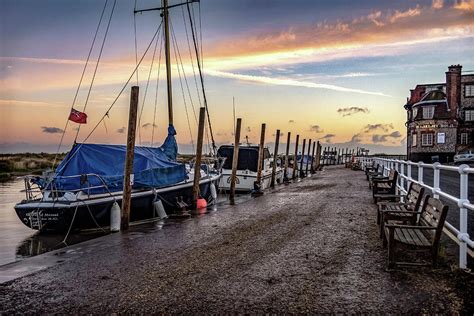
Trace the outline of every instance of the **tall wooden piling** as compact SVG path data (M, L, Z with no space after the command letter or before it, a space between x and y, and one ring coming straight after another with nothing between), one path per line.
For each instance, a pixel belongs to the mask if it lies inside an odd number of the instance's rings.
M275 186L275 180L277 163L278 151L280 135L280 131L279 128L276 132L275 145L274 151L273 162L272 171L271 182L270 186L273 187Z
M129 119L127 135L127 139L126 156L124 170L124 175L123 192L122 203L121 226L121 230L127 230L129 226L131 202L131 194L133 178L132 172L133 172L134 151L135 145L135 137L137 122L137 114L139 90L139 86L133 86L131 89L131 93L129 115Z
M303 139L302 149L301 154L300 171L300 176L301 178L305 177L303 166L304 156L305 151L306 139Z
M307 176L308 174L310 158L311 157L310 154L311 147L312 141L313 140L309 139L308 144L307 159L306 163L306 167L305 172Z
M235 191L236 175L238 163L239 149L241 126L242 119L241 118L237 118L236 128L235 131L234 148L233 152L232 169L230 185L230 203L233 204L235 203Z
M346 146L345 155L345 161L343 162L347 163L348 161L348 149Z
M297 176L297 170L298 168L297 159L299 140L299 135L296 135L295 151L294 158L293 168L292 179L295 180Z
M284 169L284 181L288 181L288 172L287 172L289 160L289 153L291 136L291 132L288 132L287 139L286 150L285 154Z
M311 171L310 169L311 174L314 174L315 172L315 153L316 141L313 141L313 144L311 158Z
M202 154L203 140L205 121L205 107L200 107L199 118L198 133L197 140L196 153L194 173L193 186L193 208L196 208L197 199L200 197L200 189L199 185L200 177L201 166Z
M319 141L317 142L316 155L316 164L315 169L318 170L320 169L321 163L321 145Z
M337 154L338 152L337 157L337 164L339 165L340 164L341 154L341 148L338 148Z
M265 133L266 125L264 122L261 126L261 134L259 148L258 165L257 174L257 178L256 182L260 185L261 185L262 179L262 172L264 157L264 149Z

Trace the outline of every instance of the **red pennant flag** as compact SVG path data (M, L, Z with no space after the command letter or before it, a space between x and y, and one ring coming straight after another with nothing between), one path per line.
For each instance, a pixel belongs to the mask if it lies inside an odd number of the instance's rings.
M87 114L83 112L78 111L72 108L69 116L69 120L81 124L86 124L87 122Z

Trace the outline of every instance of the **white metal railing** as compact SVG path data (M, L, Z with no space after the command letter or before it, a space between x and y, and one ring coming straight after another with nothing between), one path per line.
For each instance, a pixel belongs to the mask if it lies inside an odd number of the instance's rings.
M474 205L469 201L468 192L468 178L469 174L474 174L474 169L465 164L458 166L449 166L438 163L430 164L402 160L381 158L377 157L356 157L364 169L375 161L375 163L383 166L384 173L387 174L392 168L399 172L397 187L401 192L406 193L410 182L417 183L426 188L434 198L440 199L441 197L456 204L459 209L459 228L455 227L447 221L445 223L444 232L459 245L459 267L465 269L467 265L467 253L473 256L474 242L470 237L468 231L468 210L474 211ZM440 185L443 181L440 170L457 173L459 177L459 196L457 197L441 190ZM433 169L433 187L425 184L424 169ZM417 180L412 178L412 165L418 168Z

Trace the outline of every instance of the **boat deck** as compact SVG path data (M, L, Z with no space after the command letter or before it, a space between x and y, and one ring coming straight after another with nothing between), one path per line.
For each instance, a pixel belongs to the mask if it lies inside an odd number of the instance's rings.
M437 268L405 268L393 271L386 270L386 250L382 248L376 223L376 211L363 173L339 167L329 167L310 178L287 186L279 186L274 192L246 201L235 206L225 205L210 213L181 222L168 221L163 225L136 227L126 233L110 235L11 265L0 267L0 279L7 280L37 270L41 271L0 285L0 312L59 313L128 313L236 313L256 312L265 313L338 312L450 313L468 311L472 308L472 279L466 283L459 273L452 273L446 263Z

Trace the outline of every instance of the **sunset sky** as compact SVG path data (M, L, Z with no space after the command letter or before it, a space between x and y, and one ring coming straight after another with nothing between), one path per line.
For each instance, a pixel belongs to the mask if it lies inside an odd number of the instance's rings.
M463 71L474 71L474 0L394 0L390 1L370 0L351 1L343 0L200 0L204 64L204 76L212 125L217 143L233 143L233 121L232 98L235 97L236 116L243 118L243 137L248 136L251 142L258 143L261 122L266 123L268 144L273 141L276 129L336 146L369 147L371 152L404 153L406 129L404 105L410 89L419 83L443 83L448 65L463 64ZM29 0L0 0L0 152L31 151L55 151L65 125L105 0ZM81 126L78 141L83 141L111 104L136 66L134 27L134 0L117 0L95 80L86 109L89 124ZM184 94L181 85L174 51L172 55L175 123L180 152L192 152L190 130L195 142L197 126L192 107L198 112L199 103L190 55L187 42L183 16L188 12L179 7L169 10L190 93L183 78ZM149 145L151 141L160 44L157 48L146 99L143 103L154 47L154 42L139 68L140 106L143 110L138 144ZM101 143L125 143L130 87L138 79L134 76L110 114L87 141ZM161 20L157 11L136 14L138 60L143 55ZM74 109L83 109L106 27L114 1L108 0L100 31ZM163 57L156 110L154 145L159 145L166 135L167 119L166 94ZM74 138L78 124L70 122L67 127L62 151L68 150ZM159 6L161 1L137 0L137 9ZM199 32L199 5L193 4L194 11ZM190 124L189 128L183 94L185 98ZM170 0L171 5L181 0Z

